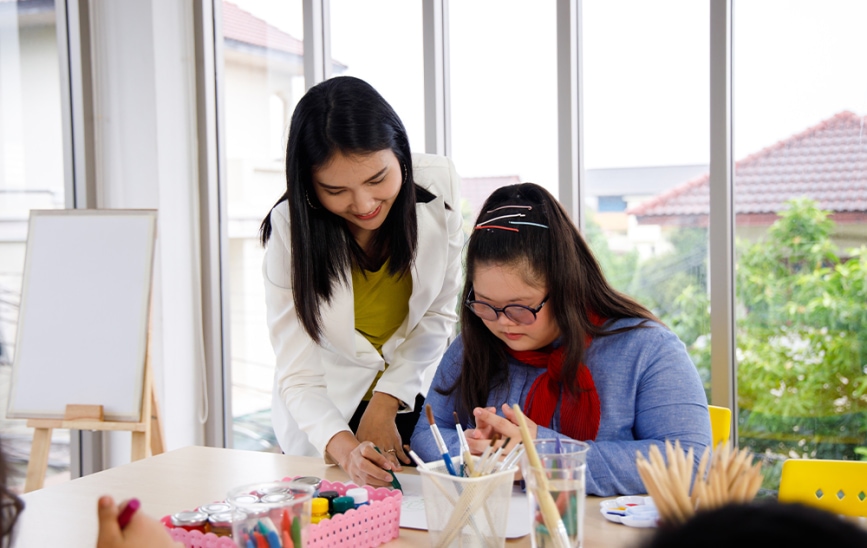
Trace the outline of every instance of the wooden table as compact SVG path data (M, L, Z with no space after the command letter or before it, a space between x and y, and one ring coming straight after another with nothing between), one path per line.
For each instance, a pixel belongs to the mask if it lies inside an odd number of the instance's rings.
M103 494L110 494L118 501L133 497L140 498L143 511L156 518L182 510L193 509L204 503L223 499L229 490L242 484L281 479L288 476L312 475L333 481L347 482L348 477L339 467L326 465L318 458L290 456L239 450L192 446L183 448L22 495L26 506L16 528L18 532L16 546L23 548L49 546L94 548L97 531L97 498ZM633 529L606 521L599 512L599 497L588 497L586 506L584 547L634 548L648 534L648 530ZM400 537L386 546L393 547L428 546L427 532L401 528ZM529 537L507 541L507 546L530 546ZM405 472L414 473L413 468L404 468Z

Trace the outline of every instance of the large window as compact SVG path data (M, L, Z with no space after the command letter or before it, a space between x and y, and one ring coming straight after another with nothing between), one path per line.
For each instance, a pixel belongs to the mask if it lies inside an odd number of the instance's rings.
M709 297L708 275L709 51L708 3L683 0L613 2L587 0L583 2L584 87L585 231L611 283L648 307L682 338L709 391L710 383Z
M867 444L867 311L867 247L867 73L857 68L864 64L863 21L867 20L867 5L856 0L827 2L764 0L735 2L733 28L735 193L737 272L737 367L740 444L766 456L766 488L777 489L781 462L787 458L857 459Z
M554 2L537 2L487 0L470 2L451 2L449 6L451 130L453 160L463 179L464 216L474 218L486 198L498 187L519 182L534 182L557 194L557 142L556 12Z
M0 434L3 440L3 449L16 474L12 479L13 485L22 485L29 456L33 430L22 420L10 420L5 417L12 363L15 352L16 329L21 292L29 213L31 209L55 209L64 207L64 173L60 76L54 1L49 0L0 2ZM69 430L54 430L46 484L69 476Z
M259 223L284 190L283 164L286 130L293 108L304 91L301 1L263 2L238 0L222 2L223 55L223 83L225 91L225 158L227 189L231 346L233 439L236 448L279 452L270 422L271 390L273 385L274 359L266 323L264 292L261 270L263 251L258 239Z
M393 107L405 125L413 152L423 152L425 148L424 135L424 74L422 28L422 3L418 1L394 0L368 0L361 2L354 0L330 0L332 75L344 74L361 78L373 86Z

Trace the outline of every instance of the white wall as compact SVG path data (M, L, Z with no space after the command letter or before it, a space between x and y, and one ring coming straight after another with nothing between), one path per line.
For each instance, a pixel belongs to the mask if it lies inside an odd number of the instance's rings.
M97 202L100 208L154 208L158 210L158 239L155 267L151 337L151 353L168 449L203 443L203 393L202 386L203 356L200 295L198 212L193 24L192 3L169 0L142 0L123 2L98 0L92 3L91 24L95 57L94 75ZM129 461L129 435L112 435L109 465Z

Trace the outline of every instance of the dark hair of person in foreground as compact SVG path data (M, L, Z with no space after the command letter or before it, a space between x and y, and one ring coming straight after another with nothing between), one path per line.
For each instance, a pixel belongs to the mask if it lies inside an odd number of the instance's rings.
M4 455L0 446L0 547L5 548L12 545L13 533L14 527L19 515L24 507L24 502L14 493L7 488L7 479L8 469Z
M641 548L731 548L764 548L780 546L798 546L846 548L867 547L867 530L835 514L799 504L780 503L768 500L748 504L730 505L714 510L699 513L680 527L661 527L649 541L643 544Z

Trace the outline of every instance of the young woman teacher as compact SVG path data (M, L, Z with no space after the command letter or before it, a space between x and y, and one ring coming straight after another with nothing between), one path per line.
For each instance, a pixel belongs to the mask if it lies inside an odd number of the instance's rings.
M395 111L370 85L354 77L336 77L312 87L299 102L291 119L286 155L286 191L262 223L261 234L266 250L263 268L270 335L277 359L271 418L282 450L289 455L323 455L327 461L338 463L358 484L389 485L390 472L410 462L402 447L408 443L430 378L454 331L461 272L460 257L464 238L461 228L459 180L451 161L443 157L411 154L406 131Z

